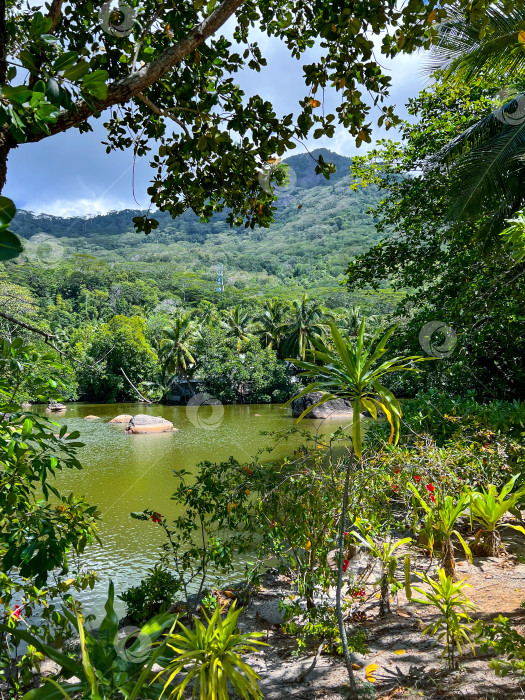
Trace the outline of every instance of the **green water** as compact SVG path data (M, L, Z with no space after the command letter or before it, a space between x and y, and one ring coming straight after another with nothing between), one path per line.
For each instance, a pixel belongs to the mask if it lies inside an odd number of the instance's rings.
M137 583L157 560L162 541L161 530L152 523L131 519L130 512L151 508L168 517L176 515L176 505L169 499L178 484L171 470L183 468L194 473L200 461L221 461L233 456L240 461L248 461L258 450L270 443L271 437L260 435L260 431L282 430L294 425L290 410L278 405L203 406L191 409L180 406L164 406L126 403L109 405L91 404L69 404L66 415L52 418L58 423L67 425L69 431L78 430L85 445L78 453L84 470L63 472L56 478L61 490L85 495L90 503L97 505L102 515L100 534L103 545L92 545L83 557L83 565L98 572L100 580L93 591L85 591L82 597L88 612L99 614L106 596L108 577L113 578L117 593ZM146 413L168 419L178 428L177 432L138 435L125 434L125 425L109 424L109 420L119 414ZM302 426L314 432L329 433L339 425L338 421L304 420ZM289 454L300 441L297 436L273 453L278 456ZM97 421L84 420L90 413L100 417ZM121 603L119 613L124 614L124 607Z

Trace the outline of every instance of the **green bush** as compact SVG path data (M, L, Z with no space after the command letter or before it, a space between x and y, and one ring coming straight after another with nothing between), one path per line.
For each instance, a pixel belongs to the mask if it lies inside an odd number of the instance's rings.
M126 604L126 611L129 618L138 625L144 623L154 615L167 612L172 604L175 595L181 588L180 580L161 565L157 565L150 570L149 575L137 586L131 587L119 596Z

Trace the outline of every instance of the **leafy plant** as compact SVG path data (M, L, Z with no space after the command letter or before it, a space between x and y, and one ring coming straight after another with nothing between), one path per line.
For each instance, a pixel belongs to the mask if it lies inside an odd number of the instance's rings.
M259 676L240 657L246 653L257 651L257 645L266 645L259 640L263 633L240 634L236 627L240 609L235 611L235 600L223 621L220 607L216 608L211 618L206 617L207 627L199 619L195 619L195 630L191 631L179 621L180 633L170 633L166 642L167 646L175 652L176 656L166 667L162 674L169 675L162 692L175 681L180 673L187 672L184 678L170 693L170 697L180 700L187 686L194 680L193 698L199 692L199 697L214 700L229 700L228 681L242 698L257 700L262 697L258 684Z
M149 570L149 575L144 578L138 586L131 587L119 596L127 605L126 611L131 620L137 623L143 623L156 614L167 612L174 599L175 594L182 588L179 578L172 574L162 564L158 564Z
M154 617L130 638L118 640L118 618L114 609L114 585L110 582L105 606L106 614L95 637L85 629L82 614L63 611L79 635L81 651L80 658L74 658L42 642L35 636L21 629L14 632L20 639L32 645L39 652L60 666L60 676L65 678L66 682L60 682L48 677L43 685L24 694L24 700L60 700L73 697L94 698L101 700L124 698L134 700L140 697L157 700L162 691L162 685L156 682L151 669L165 651L165 641L155 644L165 630L175 624L176 616L164 614ZM74 675L75 680L67 682Z
M428 359L417 355L405 357L400 356L380 361L387 351L386 345L395 330L394 326L382 336L377 332L365 343L365 320L363 318L355 339L339 331L335 324L330 324L332 346L313 340L316 349L311 351L315 362L306 362L290 359L303 370L302 375L315 379L295 396L294 401L311 392L321 391L321 399L301 414L299 421L313 408L333 399L345 398L351 401L353 409L352 430L353 451L359 461L362 457L363 445L361 411L368 410L376 421L379 410L385 414L391 430L389 441L397 443L402 412L399 402L389 389L381 383L392 372L418 371L413 364ZM344 545L349 484L353 461L349 459L346 465L345 482L342 499L339 538L339 562L336 598L336 607L345 660L351 687L351 696L356 699L357 693L351 659L347 643L341 601Z
M511 671L525 676L525 637L512 627L510 620L499 614L495 619L490 622L479 620L476 626L476 630L482 652L492 651L496 654L496 658L492 659L489 664L498 676L505 676Z
M525 496L525 485L511 494L511 492L519 475L515 475L504 485L499 493L495 485L490 485L485 490L472 492L470 499L470 506L472 518L483 525L484 529L476 535L476 550L490 556L499 556L501 545L500 527L509 527L520 532L525 535L525 528L520 525L513 525L509 523L500 526L499 523L502 517L508 512L515 511L518 504ZM483 545L479 547L479 539L483 535Z
M377 558L381 564L382 571L378 581L380 589L380 595L379 614L382 618L390 612L390 598L391 590L394 592L401 587L395 576L398 567L400 556L395 554L397 548L412 542L412 538L408 537L395 541L388 540L379 544L375 542L369 534L362 535L358 532L352 532L353 536L367 548L373 557Z
M455 574L455 560L452 538L454 534L460 542L468 559L472 560L472 554L467 544L455 526L457 520L466 510L470 501L470 496L469 492L463 492L456 500L452 495L443 496L441 490L433 489L435 507L431 507L424 499L413 484L408 484L410 488L427 514L427 525L435 531L442 550L442 565L447 576L454 578Z
M423 630L423 634L438 635L438 641L443 641L445 645L442 657L446 655L449 667L454 669L455 663L455 649L460 655L466 643L474 650L470 635L471 621L468 611L476 609L475 605L464 595L464 589L470 587L465 581L454 582L451 576L447 576L445 569L438 569L438 580L430 578L427 574L419 574L420 579L429 586L431 590L426 590L416 586L411 587L423 596L422 598L410 598L413 602L434 606L438 609L439 615L438 619L430 624Z

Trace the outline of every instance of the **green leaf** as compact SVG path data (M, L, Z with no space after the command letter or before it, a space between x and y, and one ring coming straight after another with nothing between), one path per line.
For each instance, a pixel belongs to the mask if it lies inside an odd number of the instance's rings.
M74 65L77 61L79 57L78 53L74 51L69 51L60 56L53 64L53 69L57 72L63 71L68 68Z
M16 208L12 200L6 197L0 196L0 229L3 229L7 228L14 217L16 213Z
M23 251L23 247L19 238L11 231L7 229L0 230L0 260L9 260L18 257Z
M60 88L59 84L55 78L49 78L46 84L46 88L45 93L46 97L52 102L54 103L58 101L60 97Z
M13 87L11 86L3 86L2 91L4 96L8 101L22 104L28 101L32 96L32 90L22 85Z
M101 100L105 98L107 94L107 86L106 82L108 79L109 75L107 71L98 69L85 76L82 81L83 91L97 99Z
M81 61L71 66L64 70L63 74L66 79L75 82L79 80L85 76L89 72L90 68L89 63L82 59Z
M24 50L20 52L19 57L22 64L28 69L32 71L37 71L38 69L35 60L35 56L28 50Z

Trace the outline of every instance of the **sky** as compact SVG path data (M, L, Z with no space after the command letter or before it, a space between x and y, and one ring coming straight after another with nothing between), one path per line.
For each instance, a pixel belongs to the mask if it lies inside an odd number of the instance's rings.
M150 177L148 158L138 160L133 174L133 155L131 151L118 151L107 155L102 141L106 138L102 118L90 121L93 133L81 134L75 129L45 139L38 143L21 144L9 155L7 184L3 194L13 199L17 208L60 216L86 216L127 208L147 208L149 201L146 191ZM247 70L234 76L247 95L259 94L273 104L278 116L297 111L298 102L307 92L302 76L302 65L316 59L321 54L314 48L299 61L291 57L285 46L275 39L259 34L258 40L269 65L258 73ZM401 116L405 116L404 104L410 96L414 96L425 87L426 80L422 69L420 56L402 56L392 60L382 59L381 63L392 75L391 103L396 105ZM306 142L309 149L324 147L348 157L358 152L354 140L343 127L339 127L332 139L323 138ZM333 90L325 93L326 111L334 108L340 101ZM375 128L374 139L393 135L393 131L388 132ZM375 122L380 111L372 109L371 118ZM299 145L292 153L297 154L302 151Z

